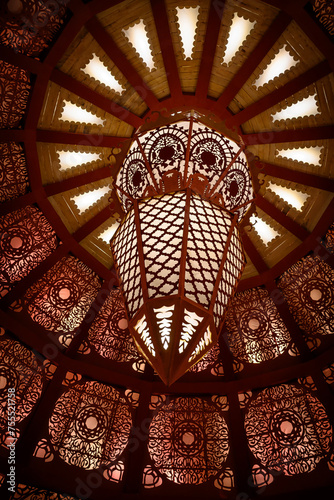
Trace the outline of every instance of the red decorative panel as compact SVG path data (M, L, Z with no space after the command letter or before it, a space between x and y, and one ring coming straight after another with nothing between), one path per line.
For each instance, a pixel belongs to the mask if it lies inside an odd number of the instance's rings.
M330 34L334 36L334 5L332 0L315 0L314 3L313 8L319 20Z
M203 358L190 368L190 372L198 373L207 369L210 367L213 367L218 364L219 360L220 354L219 344L217 343L211 348Z
M27 71L18 68L6 62L0 60L0 94L1 98L0 109L0 128L3 129L18 128L25 111L29 94L31 88L29 75Z
M317 257L313 258L309 256L298 262L282 275L278 283L278 285L282 290L290 309L301 328L310 335L321 335L332 334L334 330L334 271L328 264Z
M328 230L326 234L325 240L325 244L328 249L331 253L334 253L334 224L332 224Z
M28 416L41 395L43 384L42 370L40 370L36 359L32 352L18 342L7 339L0 341L0 422L1 444L9 444L13 442L13 436L9 428L10 415L12 415L12 408L8 412L8 403L10 390L14 388L15 394L15 425Z
M49 430L51 442L62 460L69 464L86 469L95 469L103 465L107 465L118 458L127 444L132 423L131 415L128 404L118 391L111 387L91 380L82 385L78 384L67 391L58 399L49 422Z
M15 492L10 498L10 500L78 500L73 497L66 494L62 494L40 489L33 486L29 486L22 484L18 484Z
M13 2L1 2L0 9L0 41L2 45L8 46L19 52L25 53L30 56L38 56L49 44L59 29L63 24L63 19L67 11L65 5L69 2L66 0L54 0L46 2L43 0L20 0L17 6L13 8ZM9 7L12 3L12 8Z
M320 401L310 393L297 386L284 384L279 386L268 388L263 391L250 403L245 420L245 428L250 448L252 452L262 465L272 470L282 471L286 475L292 475L311 472L323 458L329 454L332 438L332 429L324 408Z
M291 340L290 335L278 312L273 300L269 296L267 291L257 287L238 294L233 298L227 313L225 325L228 332L228 342L233 355L244 362L254 363L258 363L276 358L286 350Z
M67 333L72 332L79 326L99 290L101 286L100 280L94 272L73 256L69 256L63 258L39 280L35 284L29 288L24 297L25 306L32 319L48 330Z
M112 290L102 307L97 317L89 331L89 342L102 357L115 361L122 362L133 361L139 359L139 356L128 328L128 323L124 303L121 294L119 290Z
M12 284L19 281L26 276L52 253L57 248L57 241L55 233L47 220L37 208L33 206L27 206L27 207L9 214L0 219L0 247L1 251L0 260L0 265L1 269L0 274L1 279L0 286L0 295L4 295L11 288Z
M227 425L224 419L214 406L199 398L185 398L181 397L163 406L153 418L150 426L148 447L151 458L156 468L170 480L180 484L198 484L207 481L221 469L225 462L229 452L228 431Z
M27 192L29 186L28 175L26 166L26 162L22 147L18 144L12 142L10 143L0 143L0 202L2 202L19 197Z

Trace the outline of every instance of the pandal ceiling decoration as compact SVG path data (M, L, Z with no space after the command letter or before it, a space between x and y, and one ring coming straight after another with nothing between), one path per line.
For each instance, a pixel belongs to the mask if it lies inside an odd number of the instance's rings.
M114 258L129 318L129 327L137 347L168 386L181 376L207 352L215 343L230 300L241 277L245 262L238 225L254 197L252 183L244 148L190 116L189 121L182 121L156 129L135 138L118 175L115 186L126 214L111 243Z

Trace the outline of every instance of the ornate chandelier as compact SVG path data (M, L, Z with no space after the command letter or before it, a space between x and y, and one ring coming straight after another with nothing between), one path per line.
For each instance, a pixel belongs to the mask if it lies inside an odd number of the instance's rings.
M166 384L170 385L207 353L216 341L230 300L234 293L243 270L245 261L238 226L253 197L253 188L246 157L242 147L192 118L159 128L136 137L118 174L115 186L126 214L111 243L116 269L119 276L129 320L129 327L138 349Z

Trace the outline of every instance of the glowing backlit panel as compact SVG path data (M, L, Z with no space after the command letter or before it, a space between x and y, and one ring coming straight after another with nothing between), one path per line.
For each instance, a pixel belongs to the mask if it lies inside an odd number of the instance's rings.
M184 54L186 58L191 58L196 36L196 28L199 12L199 6L195 7L183 8L176 7L178 22L180 33Z
M259 77L253 84L257 87L261 87L281 74L282 74L297 64L297 61L293 58L288 50L286 45L284 45L275 56L262 73Z
M254 27L255 23L250 21L249 20L239 16L236 12L234 15L227 42L223 62L226 64L230 64L234 56L240 48L244 43L247 37L250 33Z
M130 27L126 30L122 30L128 40L132 45L136 51L150 70L154 69L154 62L147 33L145 25L142 19L133 26Z
M121 94L125 90L123 86L119 83L104 64L98 57L96 54L92 54L92 58L86 66L81 70L96 80L115 91Z
M281 150L276 150L276 156L304 163L310 164L316 166L320 166L321 155L324 148L319 146L312 147L296 148Z
M305 202L309 196L308 194L299 191L275 184L270 181L268 186L275 194L281 198L287 203L298 210L301 210Z
M105 196L106 194L110 192L110 187L106 186L72 197L71 199L76 205L81 215L87 210L95 203Z
M273 121L277 121L290 119L316 115L320 113L317 102L315 94L295 103L282 110L271 115L273 119Z
M262 240L265 245L266 245L279 235L280 234L276 231L268 224L259 217L254 215L250 216L250 221L256 231Z
M98 238L99 238L109 245L110 243L110 241L114 235L116 231L119 226L120 222L119 221L115 221L112 225L101 233L99 234Z
M61 171L67 170L77 166L89 163L96 161L101 160L101 155L97 153L82 152L72 151L68 151L58 150L57 153L59 158L60 166Z
M98 125L104 125L105 121L94 114L70 102L65 100L63 109L59 120L65 121L81 123L93 124Z

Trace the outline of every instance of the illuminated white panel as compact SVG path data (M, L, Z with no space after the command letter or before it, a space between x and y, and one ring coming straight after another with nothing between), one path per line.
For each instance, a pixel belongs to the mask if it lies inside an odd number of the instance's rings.
M260 218L257 216L253 215L250 217L250 221L256 231L262 240L265 245L266 245L271 241L278 236L279 236L279 233L273 229L270 225L265 222Z
M276 150L276 156L313 165L320 166L321 152L322 154L323 147L316 146L314 147L295 148L284 150Z
M102 187L73 197L71 199L76 205L81 215L83 213L106 194L111 190L107 185L106 187Z
M154 67L154 63L150 47L149 41L146 30L143 20L140 20L138 23L131 27L126 30L123 30L123 32L129 41L151 71Z
M101 155L96 153L87 153L72 151L57 151L59 159L60 165L60 170L67 170L77 166L96 161L101 159Z
M295 61L287 49L285 44L277 54L268 65L263 72L255 82L254 84L256 87L260 87L264 85L289 69L296 65L298 61Z
M283 120L308 116L316 115L320 113L318 109L316 100L315 95L312 95L306 98L305 98L298 102L293 104L282 110L272 115L274 121Z
M177 15L180 32L181 39L185 56L187 58L191 58L195 40L196 32L196 28L199 12L199 6L187 8L185 7L181 8L177 7Z
M305 193L299 192L295 190L275 184L270 181L268 186L275 194L281 198L287 203L298 210L302 208L309 195Z
M236 53L243 44L246 38L254 27L255 23L248 20L242 17L240 17L235 13L230 30L227 42L223 62L229 64Z
M60 115L60 120L72 122L86 123L89 124L104 125L105 120L98 117L94 114L70 102L65 100L64 105L61 116Z
M99 238L109 245L111 239L115 233L120 224L120 222L119 221L115 221L111 226L101 233L98 237Z
M94 53L92 58L89 63L81 70L91 77L108 87L117 92L121 93L125 90L111 73L101 60Z

